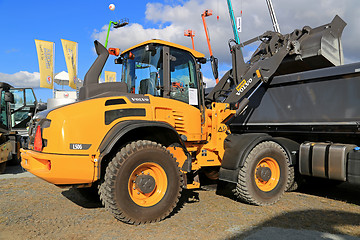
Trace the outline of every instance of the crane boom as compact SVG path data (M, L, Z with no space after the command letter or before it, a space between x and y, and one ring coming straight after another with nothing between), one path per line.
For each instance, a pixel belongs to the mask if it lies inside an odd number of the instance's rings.
M240 44L240 40L237 30L235 23L236 25L236 23L233 10L231 0L227 0L228 10L229 10L230 18L233 30L235 40L237 44Z

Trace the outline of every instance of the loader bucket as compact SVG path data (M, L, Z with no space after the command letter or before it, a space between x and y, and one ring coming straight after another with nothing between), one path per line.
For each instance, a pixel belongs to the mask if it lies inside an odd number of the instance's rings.
M341 35L346 24L340 17L336 15L331 23L314 28L306 27L310 30L308 35L302 40L300 45L301 55L290 55L285 58L274 75L280 75L304 71L317 69L334 66L338 66L343 64L343 54L341 40Z

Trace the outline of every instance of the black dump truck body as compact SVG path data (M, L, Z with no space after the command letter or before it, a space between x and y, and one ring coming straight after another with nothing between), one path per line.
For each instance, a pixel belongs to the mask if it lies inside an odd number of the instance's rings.
M274 77L267 86L262 86L252 97L247 109L231 122L231 131L238 134L259 133L265 133L274 138L284 138L289 139L299 144L299 148L294 151L296 155L296 163L299 167L299 174L343 181L347 181L360 184L360 152L356 146L360 146L360 62L346 65L296 73Z
M231 127L233 132L265 132L274 135L282 135L287 134L296 140L303 140L300 136L305 134L307 140L320 141L329 140L328 137L337 137L343 141L349 141L360 145L360 141L357 137L360 133L360 95L359 91L360 87L360 63L355 63L346 65L315 70L274 77L270 84L257 91L253 96L246 111L232 122ZM353 139L344 139L345 137Z

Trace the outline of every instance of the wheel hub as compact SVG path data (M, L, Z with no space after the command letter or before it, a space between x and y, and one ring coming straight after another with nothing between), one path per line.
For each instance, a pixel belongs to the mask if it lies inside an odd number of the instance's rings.
M146 175L142 174L142 175L137 176L135 182L137 188L142 192L146 194L149 193L151 193L154 189L156 185L155 179L150 175Z
M256 173L256 177L261 181L265 182L270 180L271 176L272 173L270 168L266 167L259 167L258 169L257 167Z

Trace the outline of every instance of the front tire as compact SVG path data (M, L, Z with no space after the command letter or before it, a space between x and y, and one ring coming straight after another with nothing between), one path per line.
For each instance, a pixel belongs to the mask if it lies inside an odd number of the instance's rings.
M284 149L277 143L270 141L260 143L251 150L244 163L244 166L239 170L238 181L235 191L235 195L242 201L252 204L261 206L264 205L270 205L278 201L290 183L290 178L289 159Z
M131 224L139 224L159 221L170 215L178 203L181 193L182 181L182 175L177 163L171 154L162 146L154 142L141 140L128 144L119 151L109 164L106 170L105 179L100 188L100 198L107 209L119 220Z

